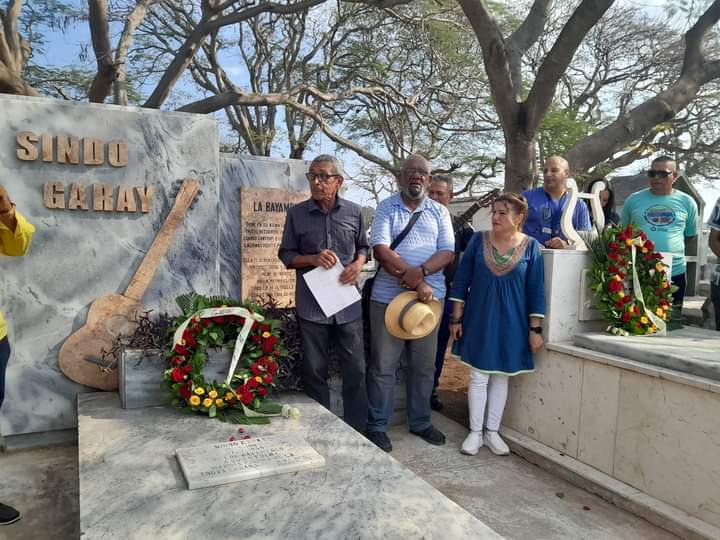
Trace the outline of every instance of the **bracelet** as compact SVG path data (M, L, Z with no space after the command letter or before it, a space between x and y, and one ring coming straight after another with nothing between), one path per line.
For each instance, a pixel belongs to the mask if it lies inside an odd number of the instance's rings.
M450 316L449 319L449 324L458 324L462 323L463 318L461 317L463 316L457 317Z

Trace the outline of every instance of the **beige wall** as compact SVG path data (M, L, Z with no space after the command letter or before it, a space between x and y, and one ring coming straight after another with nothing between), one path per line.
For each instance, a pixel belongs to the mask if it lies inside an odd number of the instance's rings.
M563 344L551 344L536 356L535 373L512 378L504 424L538 441L715 526L720 526L720 383Z

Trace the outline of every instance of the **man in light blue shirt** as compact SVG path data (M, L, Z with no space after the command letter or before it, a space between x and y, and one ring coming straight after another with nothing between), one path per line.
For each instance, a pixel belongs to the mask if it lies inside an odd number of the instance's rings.
M419 301L430 301L433 297L442 301L446 294L445 278L442 271L454 258L454 235L450 215L447 208L425 196L431 181L431 165L423 156L416 154L409 157L403 166L398 179L400 192L382 201L378 207L373 221L370 242L381 268L375 280L370 303L371 353L367 373L369 411L366 436L379 447L388 452L393 448L386 434L394 403L395 374L400 358L403 354L407 362L407 400L409 430L431 444L441 445L445 443L445 436L431 424L430 398L433 388L438 326L428 336L413 340L404 340L390 335L385 326L385 312L389 303L399 294L408 290L416 290ZM403 241L392 251L390 245L417 212L421 214Z
M570 174L568 161L559 156L552 156L545 160L543 171L543 186L538 188L525 191L522 195L528 200L528 215L523 227L523 232L537 240L544 248L561 249L568 247L569 242L562 232L560 224L562 214L568 204L567 179ZM575 204L572 217L572 224L577 231L592 229L589 213L585 204Z
M696 203L689 195L674 189L673 185L678 177L677 163L671 157L661 156L652 161L650 170L647 171L650 187L635 193L628 197L623 206L621 221L623 225L633 223L639 227L655 245L655 251L672 253L672 261L671 282L679 288L673 295L673 308L681 312L686 286L685 240L697 236L698 220L698 211Z

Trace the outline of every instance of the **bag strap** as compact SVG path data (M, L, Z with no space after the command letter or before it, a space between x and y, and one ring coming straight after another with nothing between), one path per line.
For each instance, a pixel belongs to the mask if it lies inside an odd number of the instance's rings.
M402 242L414 225L418 220L423 211L413 213L409 221L403 230L399 234L392 242L389 249L393 250ZM376 277L380 270L379 266L373 277L373 279Z
M392 242L389 249L393 250L402 242L414 225L418 220L423 211L413 213L409 221L403 230L399 234Z

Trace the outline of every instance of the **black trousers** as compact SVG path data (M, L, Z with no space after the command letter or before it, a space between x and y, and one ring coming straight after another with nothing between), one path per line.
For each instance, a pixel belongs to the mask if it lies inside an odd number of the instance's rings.
M0 340L0 407L1 409L4 398L5 378L6 370L10 355L11 350L7 336Z
M362 317L356 320L345 324L320 324L303 319L299 319L304 354L303 363L303 383L306 394L317 401L326 408L330 409L330 401L328 384L329 366L332 349L340 365L342 378L344 421L357 431L365 432L368 410L365 372L366 366L364 354Z
M711 301L714 307L715 323L716 330L720 331L720 283L711 283Z

